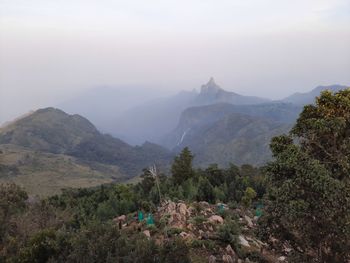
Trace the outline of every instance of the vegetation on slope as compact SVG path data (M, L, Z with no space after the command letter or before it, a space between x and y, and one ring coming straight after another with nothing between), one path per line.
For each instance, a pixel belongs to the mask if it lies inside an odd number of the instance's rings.
M74 188L85 187L91 187L107 183L116 182L124 180L125 175L120 172L117 166L110 165L94 162L89 162L83 161L71 156L60 154L54 154L37 151L33 151L27 148L14 145L6 145L0 145L0 182L13 182L23 187L31 195L47 196L60 193L62 189L70 187Z
M26 193L16 185L0 185L0 261L12 262L214 262L218 259L224 262L242 261L249 262L348 262L350 258L350 182L349 178L350 124L350 89L333 94L325 91L317 100L316 105L305 107L290 135L275 137L271 142L274 159L263 170L247 165L239 167L232 165L226 169L220 169L216 164L203 169L193 169L193 154L186 148L175 158L170 177L145 169L141 182L135 185L123 185L113 184L90 189L66 190L61 194L42 200L28 200ZM256 218L252 219L255 206L259 208ZM145 216L143 221L137 211L143 211ZM257 234L264 242L259 240Z
M149 143L137 147L133 147L118 139L108 135L102 134L86 119L78 115L69 115L60 110L52 108L45 108L37 111L1 129L0 130L0 144L10 144L25 147L29 150L58 154L63 154L73 156L86 161L118 166L121 173L128 177L135 176L144 168L156 162L163 166L169 161L171 156L170 152L159 146Z

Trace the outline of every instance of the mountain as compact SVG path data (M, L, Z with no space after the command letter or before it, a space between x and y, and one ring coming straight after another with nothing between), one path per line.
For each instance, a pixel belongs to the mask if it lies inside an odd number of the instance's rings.
M112 134L125 139L128 142L135 144L143 143L146 139L157 143L161 143L163 136L175 128L179 120L182 111L189 107L214 104L224 102L238 105L262 103L269 100L250 96L243 96L232 92L226 91L217 85L212 77L207 84L202 85L199 94L196 90L190 91L183 91L173 96L167 97L160 99L154 100L124 112L120 117L115 119L109 130Z
M5 127L0 129L0 144L10 144L24 147L34 151L38 151L56 154L62 154L72 156L80 159L86 161L118 166L121 173L129 177L135 176L142 171L142 169L156 162L162 165L168 162L171 157L170 152L165 149L151 143L147 143L138 147L133 147L119 139L100 133L91 122L79 115L70 115L58 109L52 108L47 108L38 110L32 114L17 121Z
M322 91L329 90L333 92L335 92L344 89L349 88L349 87L341 85L331 85L327 86L319 86L312 90L312 91L305 93L296 93L283 99L282 101L285 102L292 103L298 105L303 105L310 104L314 102L316 96L319 96Z
M270 100L253 96L246 96L240 95L234 92L226 91L216 84L214 79L215 78L211 77L207 84L201 85L201 91L195 99L194 105L203 105L221 103L221 102L235 104L235 105L252 104L264 103Z
M231 162L237 164L241 164L248 163L257 165L262 164L271 158L271 154L269 148L270 139L274 136L288 132L293 122L299 113L301 109L290 104L279 103L263 104L251 106L222 103L218 104L202 106L189 108L182 113L178 126L164 138L163 144L177 152L187 146L195 153L197 165L204 166L213 163L217 163L226 167Z

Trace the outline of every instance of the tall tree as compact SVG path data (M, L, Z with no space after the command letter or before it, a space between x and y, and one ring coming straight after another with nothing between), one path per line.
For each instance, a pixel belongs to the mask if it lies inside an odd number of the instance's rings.
M185 147L180 154L180 155L176 156L172 165L171 170L172 175L175 183L180 184L188 179L189 179L194 176L194 171L192 166L193 158L194 157L188 147Z
M269 184L267 213L264 221L268 226L272 235L278 235L282 238L288 238L302 257L303 262L345 262L350 256L350 185L349 181L350 149L350 89L333 94L329 92L324 92L316 100L315 105L309 105L305 107L290 135L272 138L271 149L275 160L266 167Z

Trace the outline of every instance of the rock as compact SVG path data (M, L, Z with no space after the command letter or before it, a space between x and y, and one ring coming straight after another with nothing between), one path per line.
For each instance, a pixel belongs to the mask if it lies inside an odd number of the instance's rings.
M248 242L243 235L239 235L239 242L241 245L246 247L250 247L249 243Z
M208 263L215 263L216 261L216 257L212 255L210 257L209 255Z
M182 232L178 235L184 239L188 239L186 238L190 237L190 234L187 233L183 231L184 232Z
M143 233L146 237L150 238L151 237L150 232L149 230L144 230Z
M235 258L236 258L236 254L234 250L232 248L230 244L228 245L227 245L226 249L225 249L227 254Z
M278 259L279 262L282 262L286 260L286 257L284 256L280 256Z
M170 214L176 211L176 203L169 200L170 201L167 201L163 202L161 207L160 207L158 211L162 211L161 212Z
M245 214L244 219L247 221L248 227L253 228L254 225L251 218L246 215Z
M185 216L190 213L188 212L186 204L183 203L179 203L178 206L178 211L181 215Z
M221 216L216 215L212 215L208 220L210 222L216 224L223 224L224 220Z
M222 260L224 263L234 263L234 262L233 258L229 255L223 255Z
M121 215L121 216L114 218L113 221L120 222L125 222L126 220L126 216L125 215Z
M169 218L168 224L172 226L173 227L180 228L184 228L186 224L186 218L183 217L180 213L174 212L171 215L170 220Z
M209 207L210 206L208 202L204 201L199 202L200 205L204 207Z
M192 215L196 213L196 209L195 208L191 206L191 207L188 208L189 215Z
M190 224L187 225L187 229L192 230L196 229L195 228L194 225L190 223Z

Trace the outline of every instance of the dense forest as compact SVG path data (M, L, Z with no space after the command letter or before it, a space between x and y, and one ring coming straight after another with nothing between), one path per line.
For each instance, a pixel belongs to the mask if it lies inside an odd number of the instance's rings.
M270 146L274 159L263 167L254 167L250 165L237 166L233 164L224 170L214 163L205 169L195 169L192 165L195 156L185 147L172 163L170 174L164 174L155 167L145 169L138 184L108 184L93 188L79 189L65 189L61 194L42 199L31 197L19 186L12 184L0 184L0 262L234 262L274 262L278 261L293 262L350 262L350 89L333 93L323 92L314 105L305 106L291 132L272 139ZM184 216L190 223L173 227L168 219L175 215L162 210L173 204L185 207ZM261 246L257 249L253 246L246 246L244 236L253 235ZM241 222L243 217L252 226L247 227ZM208 228L207 237L202 233L203 226ZM184 236L190 232L195 233L199 235Z

